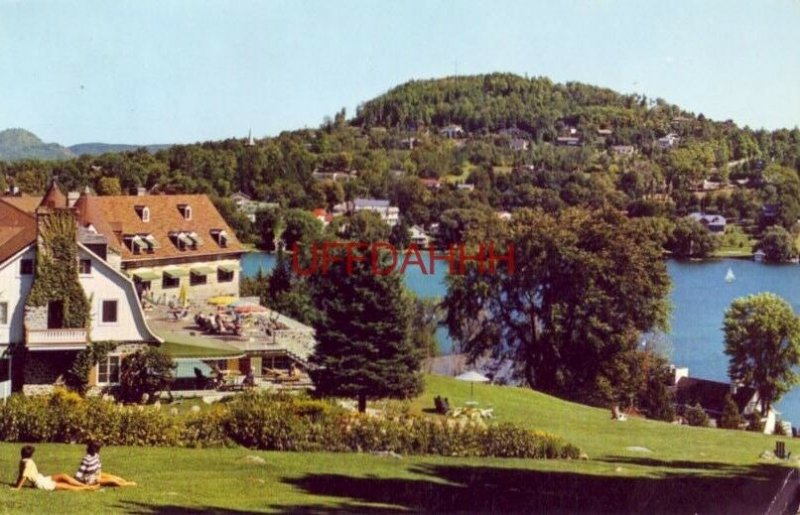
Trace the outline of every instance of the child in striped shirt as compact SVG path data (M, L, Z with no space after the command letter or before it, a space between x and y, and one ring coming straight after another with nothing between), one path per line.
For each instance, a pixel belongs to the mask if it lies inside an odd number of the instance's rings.
M87 445L87 454L85 455L75 476L81 482L88 485L113 486L136 486L135 482L125 480L123 478L102 472L102 468L99 453L101 445L98 441L90 441Z

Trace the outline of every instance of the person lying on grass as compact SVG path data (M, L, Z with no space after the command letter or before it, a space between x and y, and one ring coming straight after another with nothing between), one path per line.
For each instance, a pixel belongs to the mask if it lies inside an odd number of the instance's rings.
M19 491L25 483L29 482L38 489L51 491L54 490L69 490L73 491L88 490L96 490L100 485L88 486L65 474L57 474L50 476L45 476L41 474L32 458L35 448L30 445L24 445L21 450L21 459L19 463L19 473L15 488Z
M86 485L111 486L136 486L135 482L129 481L117 476L102 472L99 452L102 445L96 441L90 441L87 445L87 453L84 457L75 476L77 480Z

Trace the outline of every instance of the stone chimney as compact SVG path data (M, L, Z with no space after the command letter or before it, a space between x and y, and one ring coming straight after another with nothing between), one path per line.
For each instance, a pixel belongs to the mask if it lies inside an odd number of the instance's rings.
M80 196L80 192L76 191L69 191L67 197L67 206L72 208L77 201Z
M673 372L673 386L677 385L681 378L689 378L689 371L688 367L675 367L674 364L671 368Z

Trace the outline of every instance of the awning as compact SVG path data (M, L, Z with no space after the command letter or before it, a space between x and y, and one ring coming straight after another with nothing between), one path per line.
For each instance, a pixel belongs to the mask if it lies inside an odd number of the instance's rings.
M215 269L213 267L207 266L200 266L196 267L192 267L191 269L191 273L195 275L207 275L215 273Z
M160 275L158 273L150 271L140 271L138 272L132 272L134 277L141 281L151 281L159 279Z
M239 264L223 264L225 265L220 265L219 264L218 269L224 272L232 272L240 270L241 268Z
M164 270L163 273L168 276L172 278L176 278L185 277L189 275L189 271L184 269L174 268L176 269L172 269Z

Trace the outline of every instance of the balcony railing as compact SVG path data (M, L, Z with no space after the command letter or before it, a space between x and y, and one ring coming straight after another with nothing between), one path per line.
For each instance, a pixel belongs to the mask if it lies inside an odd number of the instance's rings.
M26 330L26 340L28 348L37 348L79 347L86 344L87 340L87 332L85 328L63 328L59 329Z

